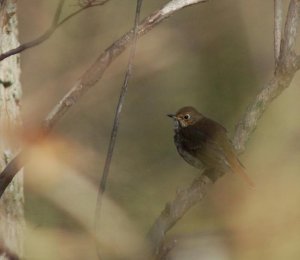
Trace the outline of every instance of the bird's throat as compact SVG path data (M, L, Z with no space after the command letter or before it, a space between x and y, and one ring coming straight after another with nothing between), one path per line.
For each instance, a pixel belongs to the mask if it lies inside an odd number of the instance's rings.
M178 121L179 120L174 120L174 131L177 132L179 131L180 125Z

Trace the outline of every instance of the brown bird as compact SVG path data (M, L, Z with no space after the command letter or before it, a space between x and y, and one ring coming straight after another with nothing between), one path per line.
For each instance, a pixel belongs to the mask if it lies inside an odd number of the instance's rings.
M174 119L175 123L174 132L175 130L174 141L179 154L190 164L195 167L201 169L205 169L214 174L214 176L207 176L214 181L216 176L220 176L228 172L233 172L239 174L249 185L253 187L253 183L246 173L243 166L239 160L232 144L227 135L227 131L222 125L215 121L204 116L192 107L189 106L181 108L176 114L168 114L168 116Z

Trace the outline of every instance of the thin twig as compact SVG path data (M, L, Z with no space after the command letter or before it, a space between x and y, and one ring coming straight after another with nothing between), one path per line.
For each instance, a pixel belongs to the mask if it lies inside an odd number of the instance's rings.
M53 127L58 121L72 106L76 104L81 97L93 86L101 79L104 73L109 66L128 46L132 40L132 30L131 30L110 46L101 54L91 66L79 79L67 93L50 112L42 123L42 135L45 136L51 131ZM176 12L186 7L200 3L206 2L208 0L171 0L160 9L156 10L139 24L138 36L140 37L148 32L161 22ZM17 154L15 158L10 161L0 175L0 198L2 197L3 193L14 177L17 173L25 164L27 162L26 151L22 151Z
M98 6L102 6L108 2L109 1L111 0L105 0L101 2L92 2L89 4L81 7L79 10L75 11L60 21L57 25L57 27L61 26L62 25L74 16L78 14L87 9Z
M287 17L287 21L285 26L283 42L281 48L280 57L278 65L275 69L273 78L270 81L260 92L254 99L237 125L233 141L236 151L243 152L250 135L255 129L259 119L273 99L277 97L283 90L289 86L299 66L300 59L295 55L295 41L299 24L300 2L299 0L291 0ZM178 220L183 217L186 212L194 205L203 200L212 183L206 176L205 171L200 177L196 178L192 184L187 188L178 193L173 201L169 203L167 203L165 208L160 215L155 221L148 234L148 237L151 243L153 255L157 257L160 249L163 244L166 232L175 225Z
M277 64L279 58L280 52L281 37L282 27L282 0L274 0L274 48L275 64Z
M99 234L100 225L101 209L103 195L105 191L110 167L115 145L116 140L121 116L122 109L125 99L126 94L128 89L128 83L131 77L133 68L133 63L136 51L136 47L138 36L138 26L140 19L140 13L143 0L137 0L137 2L134 22L133 35L132 48L131 46L129 57L127 69L124 80L121 90L115 114L109 145L105 162L101 178L98 189L98 193L96 205L95 216L95 224L96 234ZM98 258L100 259L99 249L98 251Z
M92 7L101 6L108 2L110 0L106 0L100 3L95 3L89 4L80 8L79 10L75 11L69 15L64 18L60 21L60 17L63 5L64 5L65 0L60 0L52 23L50 27L41 35L34 40L31 41L20 45L19 46L4 53L0 54L0 61L1 61L11 56L19 53L36 46L42 43L51 37L56 30L62 25L76 15L87 9L91 8Z

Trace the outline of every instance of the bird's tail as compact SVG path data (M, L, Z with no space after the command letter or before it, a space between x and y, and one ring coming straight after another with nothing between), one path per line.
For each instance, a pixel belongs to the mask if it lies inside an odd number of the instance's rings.
M241 176L246 183L251 187L253 188L255 187L254 183L251 179L247 174L244 167L241 162L238 159L232 164L233 172L236 173Z

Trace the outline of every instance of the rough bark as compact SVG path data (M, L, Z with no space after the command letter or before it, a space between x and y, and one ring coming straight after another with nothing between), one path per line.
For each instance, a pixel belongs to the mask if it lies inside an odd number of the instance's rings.
M19 130L21 125L20 110L21 87L20 80L20 63L19 56L15 55L5 60L0 63L0 169L3 170L7 164L14 156L19 148L19 144L16 135ZM24 199L23 194L23 177L20 173L10 185L3 195L3 200L0 201L0 242L1 248L7 248L7 252L4 250L0 251L0 260L12 259L8 252L15 252L18 256L22 254L23 225L24 221L23 203ZM0 53L7 51L19 45L18 36L16 10L17 0L5 0L0 2Z

